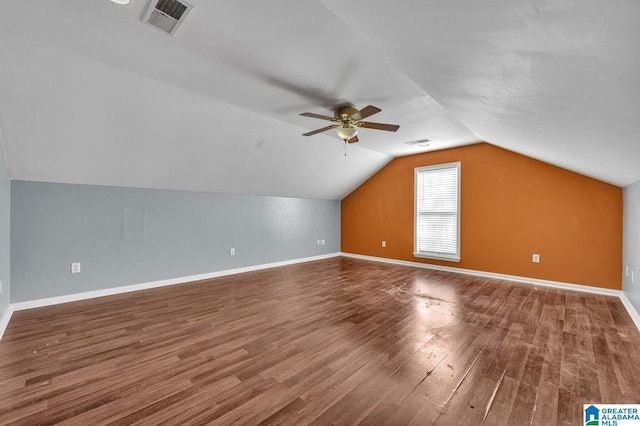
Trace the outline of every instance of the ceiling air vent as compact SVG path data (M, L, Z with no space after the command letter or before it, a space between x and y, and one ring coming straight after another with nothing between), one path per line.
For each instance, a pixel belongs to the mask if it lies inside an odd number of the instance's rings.
M176 0L151 0L149 7L145 13L142 21L170 35L174 35L179 27L186 18L192 8L192 6L184 2Z
M424 147L428 146L430 141L429 139L419 139L421 140L417 140L405 142L406 145L418 145Z

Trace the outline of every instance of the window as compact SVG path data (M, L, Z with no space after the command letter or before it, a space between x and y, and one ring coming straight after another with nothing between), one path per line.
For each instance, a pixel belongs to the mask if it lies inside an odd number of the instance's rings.
M460 162L415 168L415 209L414 240L414 256L455 261L460 261L459 226L459 202Z

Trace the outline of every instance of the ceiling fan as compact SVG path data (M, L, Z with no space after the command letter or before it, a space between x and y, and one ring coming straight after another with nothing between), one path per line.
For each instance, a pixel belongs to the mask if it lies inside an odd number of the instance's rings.
M381 109L371 105L367 106L358 111L353 104L343 104L335 109L333 117L308 112L300 113L301 116L316 118L332 121L334 124L303 134L303 136L311 136L331 129L335 129L338 136L346 143L354 143L359 141L357 136L359 127L396 132L401 126L397 125L360 121L381 111Z

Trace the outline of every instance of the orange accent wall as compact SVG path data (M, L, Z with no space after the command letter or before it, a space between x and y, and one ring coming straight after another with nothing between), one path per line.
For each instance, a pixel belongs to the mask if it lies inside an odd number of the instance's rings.
M496 147L487 143L473 145L398 158L392 161L343 200L341 210L341 248L343 252L440 265L621 290L622 268L622 189L618 187ZM413 257L414 183L414 167L461 161L461 262L452 262ZM533 253L539 253L542 261L538 264L531 261ZM386 240L387 248L381 247L381 240Z

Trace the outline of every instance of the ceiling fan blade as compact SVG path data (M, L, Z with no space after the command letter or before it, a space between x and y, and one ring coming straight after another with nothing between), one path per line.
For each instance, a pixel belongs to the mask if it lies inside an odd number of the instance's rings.
M349 143L355 143L359 141L358 137L356 136L358 135L355 136L347 141Z
M381 111L381 109L371 105L365 107L356 113L351 116L353 120L361 120L377 113Z
M303 136L311 136L316 134L321 133L326 131L337 127L339 125L332 125L325 127L303 134Z
M395 132L399 129L400 125L386 124L381 123L365 122L359 122L358 121L357 126L365 128L369 128L379 130L383 130L388 131Z
M335 120L335 117L331 117L323 115L307 112L306 112L299 114L302 116L314 118L323 119L333 121Z

